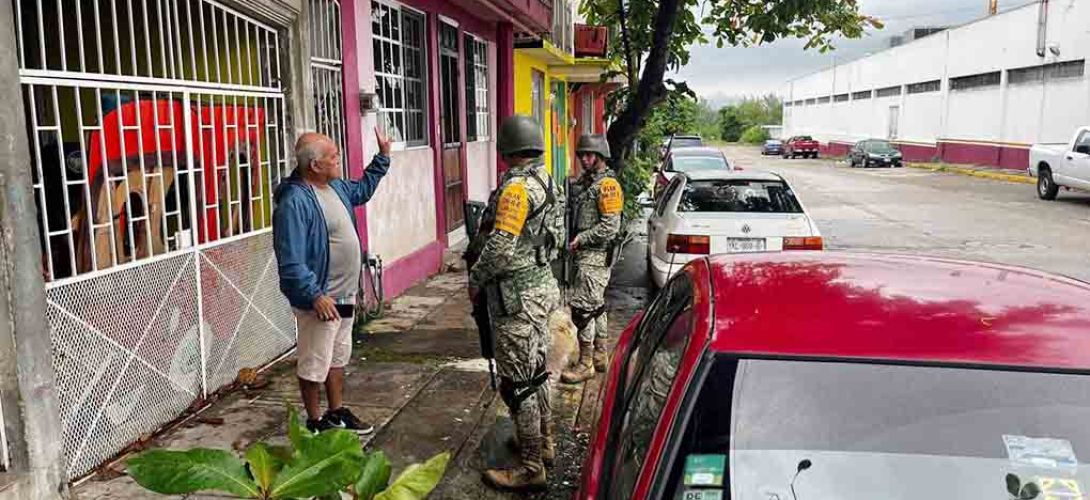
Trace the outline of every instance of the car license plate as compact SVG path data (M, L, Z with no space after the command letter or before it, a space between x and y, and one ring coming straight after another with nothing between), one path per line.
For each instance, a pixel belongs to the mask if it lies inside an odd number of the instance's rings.
M762 238L727 238L727 252L732 253L757 252L761 252L766 250L766 241Z

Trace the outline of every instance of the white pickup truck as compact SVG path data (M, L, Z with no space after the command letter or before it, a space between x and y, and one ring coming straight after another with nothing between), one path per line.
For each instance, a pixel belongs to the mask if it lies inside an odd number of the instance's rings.
M1079 128L1068 144L1036 144L1031 147L1028 170L1030 175L1036 177L1038 195L1041 199L1052 200L1056 198L1060 187L1071 189L1090 190L1090 126Z

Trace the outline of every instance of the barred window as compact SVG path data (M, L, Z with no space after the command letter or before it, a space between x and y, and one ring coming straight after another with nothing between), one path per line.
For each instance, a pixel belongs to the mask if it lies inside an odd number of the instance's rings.
M941 80L932 80L934 81L923 82L911 84L907 86L907 94L915 94L933 92L937 92L941 90Z
M950 90L956 91L993 86L998 86L1001 81L1001 74L999 71L991 72L954 78L950 79Z
M805 102L806 105L812 105L816 103L816 99L812 98L811 99L807 99Z
M1078 78L1083 76L1085 68L1085 60L1076 60L1014 69L1008 70L1008 82L1013 85L1037 83L1049 79Z
M786 101L783 103L784 107L790 107L794 104L790 101Z
M1070 78L1083 77L1085 69L1085 60L1077 60L1075 61L1059 62L1048 65L1046 69L1049 79Z
M888 87L876 90L876 97L880 98L885 97L898 96L902 94L902 89L900 85L896 86Z
M845 93L846 94L840 94L833 97L834 102L845 102L849 101L849 94Z
M411 10L378 2L372 2L374 64L377 82L377 93L380 100L380 120L391 139L396 142L402 142L412 145L427 144L426 109L425 22L424 16Z
M871 89L866 91L861 91L852 93L852 100L859 100L868 99L872 98L872 93Z
M466 66L465 71L466 77L467 141L474 141L487 140L490 131L488 86L489 82L487 52L487 42L467 34L465 40Z
M830 102L830 98L829 96L825 96L817 99L817 103L822 104L828 103Z
M796 100L798 101L794 101L794 106L802 106L806 103L802 100Z

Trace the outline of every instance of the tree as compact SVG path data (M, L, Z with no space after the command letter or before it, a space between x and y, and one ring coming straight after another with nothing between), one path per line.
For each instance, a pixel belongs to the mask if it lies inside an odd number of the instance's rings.
M750 144L759 144L768 139L769 137L768 131L760 125L753 125L746 129L741 136L739 141Z
M866 26L882 27L877 20L861 14L856 0L771 0L756 2L747 0L584 0L581 8L590 23L608 26L614 34L619 34L622 43L610 45L608 56L621 70L605 76L625 75L627 83L613 103L616 117L607 134L616 168L622 169L636 137L644 127L651 112L674 93L692 95L685 83L664 79L667 69L675 70L688 63L690 47L695 43L705 43L710 40L701 27L710 25L716 45L749 46L772 42L781 38L794 37L806 39L805 48L826 51L832 48L832 39L838 36L853 38L861 36ZM703 15L698 17L698 8Z
M739 116L738 109L734 106L727 106L720 109L718 113L719 123L719 138L728 142L737 142L739 139L745 127Z

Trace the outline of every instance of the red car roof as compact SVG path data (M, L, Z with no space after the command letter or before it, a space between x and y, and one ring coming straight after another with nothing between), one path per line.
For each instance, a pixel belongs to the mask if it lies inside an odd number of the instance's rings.
M1015 367L1090 370L1090 284L1022 268L919 257L831 252L787 252L779 254L757 254L709 257L709 263L715 302L713 335L710 347L713 351L788 357L857 358L891 361L999 365Z

